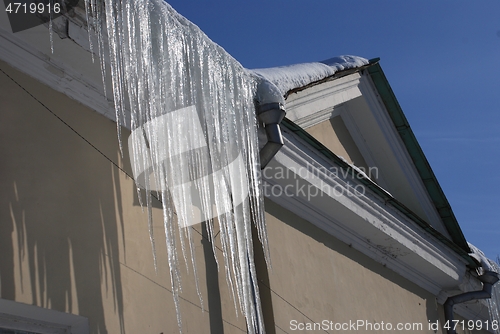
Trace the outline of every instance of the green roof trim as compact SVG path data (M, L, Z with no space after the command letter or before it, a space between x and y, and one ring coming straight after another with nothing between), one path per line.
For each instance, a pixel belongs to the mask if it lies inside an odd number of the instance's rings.
M468 253L470 249L449 203L440 185L413 132L379 63L379 59L370 60L371 65L367 70L402 140L405 145L414 164L424 184L429 195L454 243Z
M305 141L324 156L345 170L353 173L361 183L383 199L386 203L390 204L414 222L449 248L458 254L473 268L478 267L478 263L469 256L470 250L449 203L432 170L388 82L379 64L379 58L370 60L370 65L357 69L361 71L366 70L370 76L398 132L401 137L434 204L452 240L445 236L403 204L389 194L382 188L371 180L360 173L303 129L292 121L286 118L282 121L281 125Z

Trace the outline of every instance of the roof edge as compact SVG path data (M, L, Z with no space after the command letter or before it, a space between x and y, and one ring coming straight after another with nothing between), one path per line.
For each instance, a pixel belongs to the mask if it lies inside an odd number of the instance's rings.
M286 92L284 96L285 100L290 95L304 90L317 85L327 82L356 73L361 72L373 65L370 63L360 66L360 67L344 69L345 70L340 70L331 75L319 80L314 81L306 85L292 89Z
M286 117L281 124L304 140L315 149L328 159L350 173L353 173L361 183L383 199L386 203L390 204L407 217L450 249L456 253L466 261L470 267L476 267L479 265L468 255L469 251L460 247L438 231L399 201L393 197L382 188L356 169L334 153L302 128Z
M366 69L372 80L387 111L411 158L426 189L454 244L467 253L471 252L463 233L448 201L427 159L424 154L394 93L379 63L380 58L376 58L370 60Z

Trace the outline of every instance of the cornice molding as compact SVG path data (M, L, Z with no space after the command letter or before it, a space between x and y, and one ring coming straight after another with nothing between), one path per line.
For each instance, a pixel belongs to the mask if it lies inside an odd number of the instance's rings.
M313 86L302 91L289 95L286 100L287 118L295 122L300 126L309 127L317 124L332 117L336 116L336 106L362 95L358 87L360 78L360 73L355 73L337 79Z
M63 62L57 60L56 57L51 57L23 40L18 35L4 29L0 28L0 58L11 66L41 82L57 91L62 93L90 108L100 113L111 120L116 121L113 100L105 97L102 84L97 84L88 79L85 73L80 73ZM70 43L77 45L69 39L65 39L61 43ZM92 55L88 54L89 60ZM58 47L54 52L57 52Z
M419 202L427 217L422 217L430 220L430 223L442 233L449 237L449 235L444 227L437 226L441 224L439 215L435 207L430 200L430 198L409 154L405 148L405 144L402 141L380 99L376 94L376 90L369 76L364 74L360 80L359 88L362 93L374 116L385 137L387 142L395 156L411 187L417 197Z
M466 262L460 257L397 210L368 189L362 194L348 195L353 193L353 188L362 184L352 175L343 175L340 168L319 154L287 129L283 129L285 144L263 173L263 178L267 186L282 189L288 189L288 194L270 191L265 192L267 197L283 207L315 225L331 235L349 245L428 291L437 296L444 289L449 289L458 285L462 280L466 270ZM278 170L287 171L287 177L275 177ZM308 189L308 193L298 191L300 187ZM292 187L298 188L294 194Z

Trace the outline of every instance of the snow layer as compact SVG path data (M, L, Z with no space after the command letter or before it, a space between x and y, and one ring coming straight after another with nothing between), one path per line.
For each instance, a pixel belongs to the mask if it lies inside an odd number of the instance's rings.
M488 304L488 308L490 316L490 321L495 321L500 322L500 283L497 283L493 285L491 298L487 300ZM499 264L492 260L486 257L486 255L478 248L469 242L468 244L472 252L470 255L480 262L483 270L492 271L500 274L500 268ZM500 334L500 330L494 329L495 334Z
M279 89L284 97L288 91L296 88L303 87L309 84L331 76L340 71L360 67L369 63L367 59L360 57L349 55L344 55L319 62L305 63L279 67L272 68L256 69L250 70L255 74L268 80L275 84Z
M488 271L492 271L498 273L500 273L500 268L498 264L494 261L486 257L486 255L478 248L469 242L468 244L472 252L470 255L480 262L483 269Z

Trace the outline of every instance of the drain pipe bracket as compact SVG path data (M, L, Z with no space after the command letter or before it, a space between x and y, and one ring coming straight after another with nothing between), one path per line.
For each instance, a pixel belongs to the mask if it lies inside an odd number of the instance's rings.
M264 169L284 144L284 142L279 123L280 124L286 114L284 103L284 99L276 85L263 78L259 78L259 82L257 90L256 103L257 116L259 120L263 124L266 133L267 141L263 148L260 151L260 155L261 169Z

